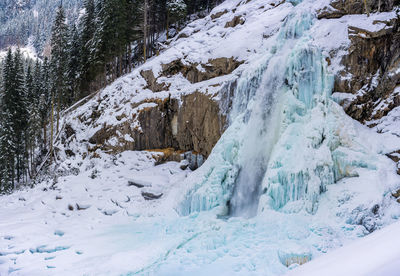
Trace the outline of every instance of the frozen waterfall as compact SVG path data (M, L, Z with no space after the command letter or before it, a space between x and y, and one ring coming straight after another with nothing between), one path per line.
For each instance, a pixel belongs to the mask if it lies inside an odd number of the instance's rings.
M297 212L303 209L310 213L314 213L318 205L319 195L324 192L327 186L346 176L355 176L354 167L370 167L367 156L357 153L349 155L349 151L342 151L343 138L340 134L342 110L329 98L333 85L333 77L328 73L325 58L319 49L314 46L310 30L316 19L306 8L289 15L280 30L275 36L272 43L266 46L266 50L262 57L258 59L250 69L243 73L238 81L229 113L230 125L217 144L206 162L194 175L195 179L188 189L177 208L180 214L187 215L193 212L214 209L221 215L251 217L267 208L271 208L288 212Z

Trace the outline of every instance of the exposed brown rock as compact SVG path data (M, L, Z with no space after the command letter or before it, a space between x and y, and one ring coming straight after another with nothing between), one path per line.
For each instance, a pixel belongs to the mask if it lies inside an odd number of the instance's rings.
M240 66L243 62L237 60L232 57L231 58L221 57L223 58L210 59L207 64L200 64L196 63L188 65L184 65L180 60L176 60L168 64L162 64L162 71L161 75L169 77L178 73L182 73L191 83L195 83L207 80L232 73L236 68ZM202 69L198 70L200 66Z
M75 131L70 124L66 124L65 127L65 131L66 139L70 138L73 134L74 136L76 132Z
M111 136L115 134L115 129L112 128L112 127L105 124L104 124L102 128L100 129L89 139L89 143L98 145L102 144ZM94 149L91 150L94 151L98 148Z
M240 24L241 25L243 25L245 22L245 18L243 16L239 15L238 16L234 16L234 18L230 21L226 22L225 27L225 28L234 27L235 27Z
M400 104L400 97L392 95L395 87L400 83L400 74L395 71L399 68L400 45L399 20L396 19L385 22L387 27L375 32L371 32L360 28L352 27L349 28L349 37L351 41L351 45L348 50L349 54L343 57L342 62L344 69L336 77L334 91L350 93L359 95L350 104L346 104L345 109L346 113L355 119L364 122L373 119L378 119L384 116L394 108ZM375 110L375 107L383 101L387 102L383 110Z
M396 198L396 199L400 197L400 189L396 191L397 192L392 193L392 196Z
M75 153L70 149L66 149L65 152L65 154L69 157L75 156Z
M184 38L188 38L189 36L187 33L183 32L179 34L177 38L177 39Z
M208 96L201 93L194 93L188 95L183 98L183 103L178 114L178 132L176 136L180 149L190 149L202 154L202 155L207 156L210 154L213 147L219 139L225 127L225 117L221 116L219 112L219 105Z
M214 14L210 14L212 15L210 16L212 20L216 19L229 12L228 11L228 10L225 9L224 11L221 11Z
M397 163L397 174L400 175L400 150L397 150L397 151L387 154L386 155L392 160ZM392 195L395 196L396 198L400 197L400 190L398 190L396 194L398 196Z
M183 153L184 155L184 151L182 150L176 150L173 148L167 148L163 149L150 149L146 151L154 152L157 153L151 156L156 160L156 165L164 163L168 161L172 161L179 162L183 160L184 158Z
M158 92L168 90L169 86L164 83L158 83L157 80L154 75L152 70L146 70L140 72L141 76L145 79L147 83L147 87L144 87L153 91L154 92Z
M223 58L210 59L207 64L201 64L197 63L191 64L183 64L181 60L175 60L167 64L162 64L162 71L159 76L165 76L169 77L181 73L192 83L196 83L232 73L233 71L243 63L243 61L239 61L231 57L232 58L221 57ZM170 84L160 83L158 82L158 78L155 77L152 70L145 70L140 72L141 76L146 80L147 85L145 88L152 90L153 92L168 91ZM199 66L202 68L199 71Z
M364 1L360 0L335 0L330 3L330 6L326 7L318 12L318 19L327 18L339 18L344 15L351 14L361 14L369 12L379 12L377 11L383 12L392 10L397 1L395 0L367 0L367 6L368 12L365 8Z
M163 149L164 157L160 157L160 163L166 158L170 161L174 158L178 161L182 160L179 154L189 151L194 151L203 156L208 156L225 129L225 116L220 114L219 104L213 100L211 96L196 92L183 96L180 100L168 98L163 100L154 99L155 106L142 109L132 118L116 126L109 126L105 124L88 140L92 145L89 149L90 152L94 152L98 149L112 153L118 153L127 150L136 150ZM132 123L136 120L140 123L140 129L131 128ZM110 138L117 138L118 142L115 144L109 144ZM132 137L134 141L126 141L123 137L126 135Z

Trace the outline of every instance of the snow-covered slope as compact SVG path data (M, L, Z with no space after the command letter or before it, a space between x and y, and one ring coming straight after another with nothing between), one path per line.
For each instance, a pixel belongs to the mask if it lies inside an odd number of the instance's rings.
M36 51L42 51L45 44L49 37L55 14L55 11L60 2L55 0L21 0L17 1L4 1L0 2L0 49L13 45L27 45L30 43L34 46ZM68 20L75 20L78 16L80 7L82 6L83 2L82 0L66 0L62 1Z
M400 239L397 237L400 230L400 222L394 224L373 233L367 237L363 238L332 252L289 273L287 275L292 275L317 276L321 275L332 276L338 275L367 276L379 275L386 276L394 276L399 274L398 268L400 264Z
M23 58L28 59L36 60L38 58L35 49L31 46L26 46L28 47L24 47L20 48L21 53L23 57ZM0 51L0 62L5 59L6 55L7 55L7 51ZM15 47L11 47L11 48L13 52L16 51L17 47L13 46Z
M385 24L369 24L396 17L394 12L365 15L348 15L334 19L317 19L317 14L331 1L228 0L213 10L209 16L191 23L157 56L66 113L62 123L63 131L56 145L56 177L29 189L0 197L0 273L16 275L281 275L298 266L396 221L400 214L399 204L391 195L400 185L395 163L385 155L399 149L400 141L393 123L396 113L376 126L391 130L379 134L347 116L331 95L334 75L341 70L341 58L347 54L350 45L348 26L361 26L368 28L386 28ZM159 126L152 125L146 133L148 122L156 122L184 108L188 95L193 95L192 109L203 94L217 104L219 113L226 117L224 132L202 167L192 173L183 163L172 162L155 166L158 153L125 151L136 139L135 133L141 131L151 139ZM223 62L236 64L231 69L214 74L222 57ZM170 124L171 132L163 132L166 136L181 132L183 124ZM159 108L159 116L147 121L140 118L148 113ZM178 106L170 109L168 104L175 99ZM204 116L193 118L204 122ZM150 201L144 198L160 197Z

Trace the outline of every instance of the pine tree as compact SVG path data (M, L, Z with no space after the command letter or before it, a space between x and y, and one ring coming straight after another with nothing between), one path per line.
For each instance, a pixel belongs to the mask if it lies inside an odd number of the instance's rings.
M69 106L76 100L78 99L77 92L78 94L79 80L80 74L79 69L81 68L80 61L80 49L79 36L78 31L75 25L71 26L69 35L67 52L68 56L67 79L67 100L66 104Z
M46 56L41 67L39 80L38 82L40 86L39 106L40 122L43 132L43 140L41 144L41 150L42 154L46 154L49 149L49 139L47 131L47 126L50 122L49 118L50 118L51 114L50 113L50 109L52 101L52 89L50 69L48 58Z
M18 183L23 182L26 175L28 157L27 144L27 137L28 115L29 117L27 106L24 71L20 49L17 50L14 56L14 67L13 102L15 110L14 118L14 130L16 149L15 156L16 154L16 175Z
M80 81L79 86L79 98L83 98L83 97L88 95L90 91L90 84L94 77L94 67L90 60L92 45L93 36L95 32L95 5L94 0L85 0L84 4L84 8L85 12L81 20L79 25L80 41L80 60L79 77Z
M128 42L128 12L127 14L128 4L126 0L102 0L97 3L96 10L96 23L97 27L91 42L91 53L92 61L95 66L96 75L103 74L103 84L106 85L108 81L107 76L109 75L111 80L113 80L117 77L122 74L122 57L126 51Z
M183 0L168 0L167 3L166 7L167 11L167 40L168 38L168 28L169 24L174 24L172 23L178 22L186 17L187 7L187 6Z
M16 148L13 131L14 127L13 114L14 116L13 101L13 83L14 79L13 56L10 48L9 49L4 63L3 72L3 78L1 100L0 127L0 192L10 192L14 187L14 182L15 148Z
M67 42L68 28L65 21L66 20L64 10L62 6L60 5L57 10L57 12L52 31L51 44L51 59L52 85L53 83L52 91L54 98L57 102L56 106L57 110L57 118L56 131L58 132L59 128L59 124L60 114L61 109L67 105L68 101L66 76L67 76L66 70L67 66Z
M39 104L40 96L40 65L39 61L36 61L33 74L30 72L32 71L31 66L28 66L25 81L27 100L29 104L28 107L29 118L28 121L27 138L27 142L29 158L29 166L30 176L33 173L35 165L35 160L36 158L35 153L38 143L41 143L40 134L41 127L40 122Z

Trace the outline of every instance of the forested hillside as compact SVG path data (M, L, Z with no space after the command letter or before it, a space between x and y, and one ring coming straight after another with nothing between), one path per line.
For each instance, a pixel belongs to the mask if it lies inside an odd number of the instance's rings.
M19 45L21 46L29 44L35 47L36 51L39 52L43 51L50 36L52 24L55 17L55 11L61 1L51 0L21 0L17 1L9 0L4 1L0 2L0 49L13 45ZM83 1L81 0L63 0L63 5L65 9L68 20L72 22L78 18Z
M129 72L136 66L145 62L148 58L159 54L166 45L168 38L175 36L178 30L185 25L192 15L196 17L209 10L218 1L190 0L151 1L145 0L85 0L78 13L78 5L71 1L58 6L53 13L49 11L53 6L41 6L41 2L31 2L5 3L3 19L5 23L24 17L23 23L14 23L19 28L36 25L41 34L35 37L46 36L45 30L37 24L25 20L32 13L42 21L43 17L36 14L37 8L48 14L55 14L47 47L36 61L24 58L19 49L14 52L9 48L6 58L2 60L2 68L0 93L2 100L0 123L2 127L0 131L0 138L2 142L0 149L1 166L0 171L0 190L6 192L30 181L35 177L37 168L42 166L43 161L51 162L52 148L54 137L59 134L61 112L88 95L105 87L119 77ZM24 38L17 33L13 33L11 37ZM8 42L4 39L0 39L5 43L17 43L12 39ZM23 28L21 31L25 34L31 32ZM39 50L43 49L39 44L35 47ZM79 17L70 17L79 13Z

